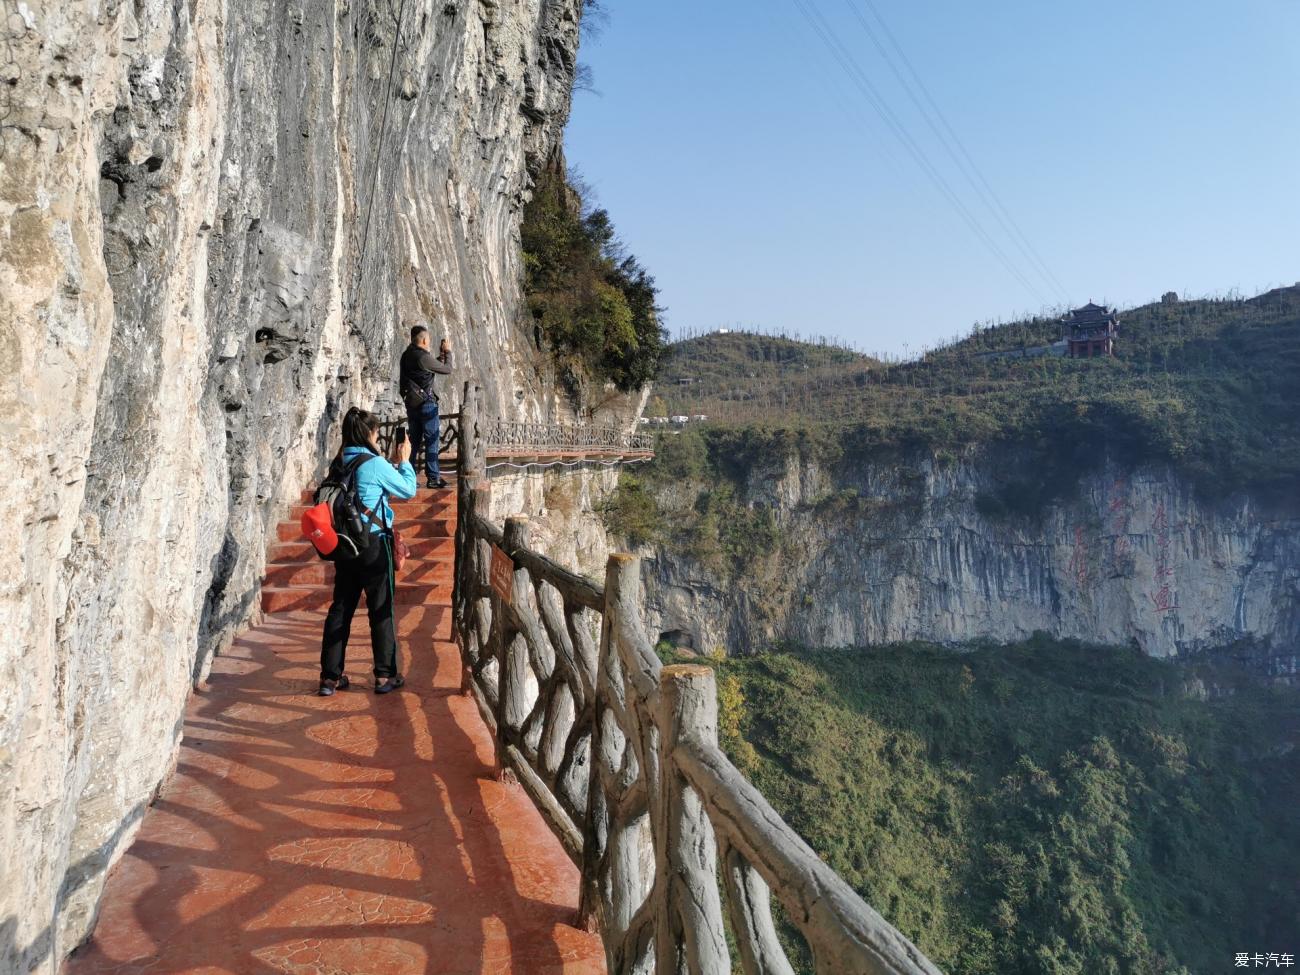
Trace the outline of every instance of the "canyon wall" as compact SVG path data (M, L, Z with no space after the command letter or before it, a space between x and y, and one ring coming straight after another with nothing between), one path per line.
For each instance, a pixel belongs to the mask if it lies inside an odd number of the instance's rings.
M1300 514L1265 508L1246 495L1210 504L1172 470L1107 467L1084 478L1070 498L1059 499L1033 515L997 513L996 498L1008 472L1028 461L1014 453L969 453L957 459L918 454L824 465L795 453L753 465L737 493L749 508L766 508L774 515L776 544L728 577L664 546L646 552L645 574L652 623L662 632L701 651L753 652L784 640L815 647L858 646L912 640L954 643L976 640L1015 641L1038 631L1093 642L1138 646L1148 654L1164 657L1225 649L1263 675L1294 679L1300 660ZM669 513L694 503L691 489L661 488L659 502Z
M595 580L603 587L607 560L612 550L601 511L603 505L618 484L618 468L584 464L575 468L531 468L527 470L492 471L490 519L502 525L507 517L522 516L529 520L530 547L548 556L566 568Z
M346 407L389 400L396 358L412 319L429 319L457 350L450 390L471 378L483 385L489 410L507 416L552 416L549 375L531 334L518 329L520 264L518 226L534 169L555 151L569 106L582 0L3 0L0 94L0 413L9 478L0 514L4 579L0 605L0 972L52 971L91 925L105 871L122 849L174 758L185 699L212 659L254 613L268 527L320 469Z

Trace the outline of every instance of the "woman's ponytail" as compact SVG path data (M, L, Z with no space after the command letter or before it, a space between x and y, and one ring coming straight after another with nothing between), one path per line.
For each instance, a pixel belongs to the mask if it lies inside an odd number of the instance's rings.
M371 442L373 436L380 426L380 420L376 414L352 406L345 414L342 425L342 448L354 447L373 449Z

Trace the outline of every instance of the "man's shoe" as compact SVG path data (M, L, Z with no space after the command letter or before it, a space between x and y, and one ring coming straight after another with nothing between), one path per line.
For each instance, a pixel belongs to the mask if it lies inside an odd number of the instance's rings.
M426 488L431 489L444 489L448 486L446 481L442 477L436 478L429 478L426 484Z
M375 690L375 694L387 694L403 686L405 682L403 675L396 674L384 679L382 683L376 683Z

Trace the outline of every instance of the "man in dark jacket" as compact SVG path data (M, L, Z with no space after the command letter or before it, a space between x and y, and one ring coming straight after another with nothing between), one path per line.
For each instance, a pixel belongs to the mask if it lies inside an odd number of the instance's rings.
M446 338L442 338L439 354L435 356L430 350L430 337L428 328L423 324L418 324L411 329L411 343L403 353L400 362L399 390L407 410L413 460L418 464L422 447L428 488L446 488L446 483L440 476L438 457L440 433L439 399L434 389L435 375L448 375L451 371L451 350Z

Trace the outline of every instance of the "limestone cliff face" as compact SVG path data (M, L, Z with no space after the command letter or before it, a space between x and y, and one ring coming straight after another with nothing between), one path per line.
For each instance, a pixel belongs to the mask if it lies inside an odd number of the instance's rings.
M519 221L533 167L554 151L568 111L581 0L135 0L3 0L0 96L0 408L7 474L0 528L4 572L0 619L0 972L51 971L88 929L107 868L172 763L185 696L254 608L268 527L319 468L345 408L386 398L408 321L427 317L457 348L452 390L469 377L481 382L493 412L537 416L552 412L532 335L518 331Z
M600 509L618 484L618 469L588 466L573 470L541 469L503 473L493 472L490 518L500 525L508 517L523 516L529 520L530 546L566 567L603 584L607 558L612 550Z
M1024 458L975 454L942 462L928 456L884 457L831 471L795 456L756 466L742 492L747 504L771 507L779 526L780 550L749 565L730 585L676 553L656 550L646 570L652 616L662 632L690 633L697 649L746 653L785 639L813 646L860 646L895 641L1013 641L1040 631L1097 642L1137 645L1150 654L1164 657L1232 646L1264 675L1296 675L1300 658L1300 516L1261 509L1248 496L1213 505L1199 500L1188 484L1166 469L1107 469L1083 481L1073 499L1058 501L1034 519L986 516L981 500L996 491L1001 475Z

